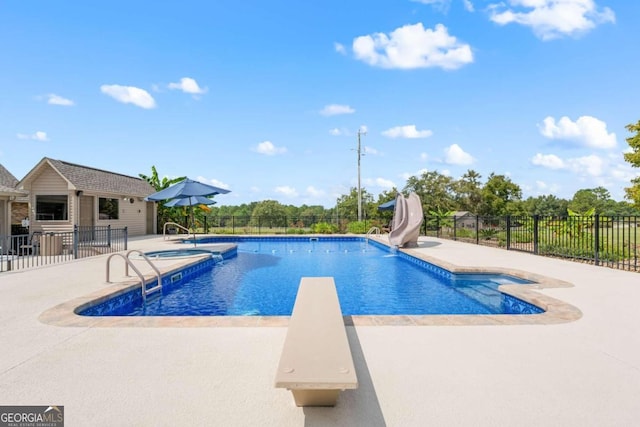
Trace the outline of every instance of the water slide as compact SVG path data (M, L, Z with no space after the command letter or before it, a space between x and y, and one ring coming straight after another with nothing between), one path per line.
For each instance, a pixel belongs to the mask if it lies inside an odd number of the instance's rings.
M406 198L401 194L397 195L392 224L392 228L389 234L389 241L392 246L401 247L416 247L423 218L423 212L420 198L413 192Z

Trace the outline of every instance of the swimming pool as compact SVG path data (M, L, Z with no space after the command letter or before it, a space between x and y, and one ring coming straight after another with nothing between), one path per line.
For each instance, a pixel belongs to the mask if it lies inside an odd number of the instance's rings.
M330 237L308 238L215 238L206 243L230 242L238 245L236 256L221 263L209 259L163 281L162 297L150 299L143 305L139 289L118 296L118 301L109 300L84 310L79 314L99 316L278 316L291 314L300 278L304 276L334 276L343 315L499 314L529 314L542 313L542 309L498 291L498 286L507 283L522 284L530 282L513 277L499 274L454 274L439 267L403 253L395 251L377 242L361 238Z

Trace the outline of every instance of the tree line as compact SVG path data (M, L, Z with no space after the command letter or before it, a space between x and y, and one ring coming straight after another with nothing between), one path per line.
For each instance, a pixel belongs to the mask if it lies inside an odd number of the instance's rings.
M559 198L553 195L544 195L522 199L522 189L507 176L491 173L484 182L478 172L470 169L461 178L456 179L435 171L430 171L408 178L403 189L392 188L375 196L365 189L361 189L362 210L365 218L390 218L393 212L379 212L377 206L396 198L398 191L406 195L413 191L420 197L425 215L443 216L460 210L482 216L515 216L534 215L563 217L570 211L577 214L591 213L614 216L640 215L640 176L633 179L630 187L625 188L627 201L615 201L604 187L579 189L570 200ZM339 197L334 208L326 208L320 205L286 205L274 200L257 201L237 206L201 206L196 208L197 215L211 217L281 217L294 218L313 217L322 219L343 218L350 219L357 218L358 206L358 188L351 188L349 193ZM626 139L631 149L624 154L624 159L634 167L640 167L640 120L635 124L630 124L625 128L634 135ZM155 167L152 165L152 175L138 175L147 181L158 191L185 178L160 179ZM159 223L182 220L186 210L179 208L167 208L159 204Z

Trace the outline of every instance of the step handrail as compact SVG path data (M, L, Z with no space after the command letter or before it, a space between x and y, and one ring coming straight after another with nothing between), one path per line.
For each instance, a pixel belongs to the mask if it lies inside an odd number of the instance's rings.
M380 234L380 228L376 226L374 226L370 228L366 234L366 238L368 239L371 235L375 233L375 235L379 236Z
M146 302L146 297L151 293L161 289L161 286L157 286L147 291L146 287L147 281L144 276L141 272L132 262L129 258L121 253L113 253L108 256L106 263L106 282L110 284L110 264L111 260L114 256L118 256L122 258L125 262L125 274L129 277L129 272L128 268L130 265L141 281L141 286L143 301Z
M132 253L137 253L149 264L156 274L157 278L157 286L147 290L145 287L145 292L147 296L148 295L162 289L162 276L158 268L152 262L144 253L137 249L130 249L126 254L126 258L130 260L129 256ZM125 267L125 274L128 275L128 269L129 263L127 263Z
M188 235L191 231L187 228L181 225L174 222L166 222L163 227L163 240L166 240L167 238L166 230L168 225L175 226L180 229L186 231ZM195 229L194 227L193 233L193 237L194 247L196 246L196 238Z

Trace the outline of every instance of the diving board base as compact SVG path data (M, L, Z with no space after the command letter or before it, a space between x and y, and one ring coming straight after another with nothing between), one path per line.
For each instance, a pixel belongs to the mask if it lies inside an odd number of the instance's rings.
M295 401L296 406L300 407L307 406L335 406L341 390L338 389L334 390L305 390L299 389L297 390L291 390Z

